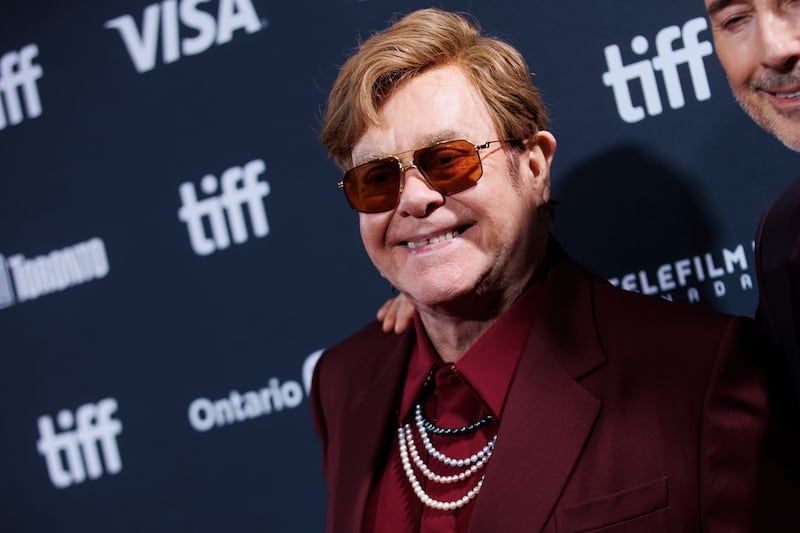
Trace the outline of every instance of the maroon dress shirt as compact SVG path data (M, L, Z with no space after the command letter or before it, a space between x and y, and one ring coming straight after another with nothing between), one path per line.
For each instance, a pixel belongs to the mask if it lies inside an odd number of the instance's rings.
M425 418L440 428L461 428L491 415L494 420L473 433L461 436L428 434L434 447L447 456L458 459L468 457L482 449L497 433L498 425L502 418L503 408L523 346L532 326L539 293L538 284L534 283L467 352L457 363L446 363L441 360L425 334L419 316L415 316L415 328L419 334L407 367L397 425L409 424L414 434L414 441L422 459L434 473L449 475L466 469L448 466L429 456L422 443L415 422L415 405L420 404ZM364 518L364 533L449 533L467 530L475 499L458 509L451 511L438 510L425 506L414 492L404 471L400 456L398 436L394 433L384 462L378 469L366 506ZM486 469L486 465L465 481L445 484L429 481L411 462L414 473L428 496L440 501L457 501L477 484Z

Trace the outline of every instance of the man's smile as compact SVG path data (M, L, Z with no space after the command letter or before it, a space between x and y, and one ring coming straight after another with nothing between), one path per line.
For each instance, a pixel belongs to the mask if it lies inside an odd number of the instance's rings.
M407 247L413 250L414 249L431 244L434 244L442 242L453 239L459 235L459 230L452 230L436 236L416 241L407 241L406 243Z

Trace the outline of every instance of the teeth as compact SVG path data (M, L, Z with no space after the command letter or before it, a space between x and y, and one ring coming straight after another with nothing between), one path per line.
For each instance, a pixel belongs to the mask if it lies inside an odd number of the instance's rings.
M452 231L439 236L424 240L415 242L408 241L407 246L411 249L415 249L429 244L433 244L446 241L447 240L451 240L456 237L460 233L457 231Z
M792 99L800 97L800 91L790 94L776 94L779 98L786 99Z

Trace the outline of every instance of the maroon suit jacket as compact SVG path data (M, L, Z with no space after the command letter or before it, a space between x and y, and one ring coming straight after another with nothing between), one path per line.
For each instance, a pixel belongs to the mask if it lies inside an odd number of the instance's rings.
M469 532L546 532L601 531L605 533L640 532L742 532L797 531L799 526L771 513L772 524L762 525L761 501L777 502L776 494L797 504L795 488L776 486L777 469L762 465L770 461L768 402L762 380L751 361L752 322L688 305L677 304L620 290L574 263L553 243L541 305L509 390L493 457L487 466L483 488L474 505ZM396 432L394 425L406 364L414 343L414 332L400 336L382 333L378 323L373 323L346 341L326 351L317 364L310 393L315 428L321 440L323 469L328 489L327 532L358 533L373 476Z
M756 236L756 262L759 285L759 305L756 316L781 358L780 371L786 372L796 408L800 407L800 179L798 179L772 203L763 216Z

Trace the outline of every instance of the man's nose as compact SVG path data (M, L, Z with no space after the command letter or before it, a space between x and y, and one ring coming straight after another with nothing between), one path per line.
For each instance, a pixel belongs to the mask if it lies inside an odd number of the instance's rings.
M414 164L412 162L401 164L401 183L400 196L397 207L398 213L404 216L424 217L428 215L445 201L443 194L432 187Z
M800 11L795 10L790 13L770 13L759 21L759 31L762 54L761 61L764 66L780 72L790 71L795 67L800 59Z

